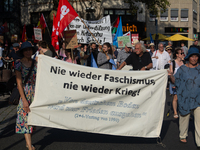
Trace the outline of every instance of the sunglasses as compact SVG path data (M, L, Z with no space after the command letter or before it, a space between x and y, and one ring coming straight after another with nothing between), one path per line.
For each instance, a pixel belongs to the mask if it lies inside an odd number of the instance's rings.
M182 55L185 53L178 53Z

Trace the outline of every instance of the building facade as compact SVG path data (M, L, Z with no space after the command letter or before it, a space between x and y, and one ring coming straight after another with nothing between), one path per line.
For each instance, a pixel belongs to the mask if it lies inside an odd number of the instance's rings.
M53 1L54 0L26 0L22 2L21 3L21 24L24 25L25 23L26 27L27 37L32 39L33 33L33 27L36 27L38 22L40 18L42 13L43 13L44 16L49 29L50 31L52 28L52 21L50 17L50 13L53 9L54 4ZM49 31L46 31L44 36L46 36L45 40L46 39L50 40L49 34L47 32Z
M4 40L9 42L12 35L16 34L19 35L20 33L20 28L21 24L20 19L20 0L6 0L2 1L2 0L0 2L0 26L7 22L8 28L8 32L7 32L3 34L4 38Z
M170 4L171 4L169 8L163 13L160 12L158 17L154 16L147 12L147 18L146 22L147 26L147 35L148 37L150 32L152 34L156 33L155 19L157 19L158 30L158 34L159 33L163 34L169 37L177 33L192 39L195 39L199 33L200 32L199 27L200 16L199 5L200 5L199 0L169 0ZM185 41L185 44L189 46L194 43L191 41ZM174 42L174 46L180 46L180 42Z

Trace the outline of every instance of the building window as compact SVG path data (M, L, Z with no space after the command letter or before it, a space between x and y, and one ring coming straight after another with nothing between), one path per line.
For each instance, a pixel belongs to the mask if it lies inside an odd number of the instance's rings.
M104 10L104 15L108 15L109 10L108 12L108 10Z
M168 10L168 9L164 11L166 12L161 13L160 17L160 21L168 21Z
M128 22L133 21L137 21L137 13L135 14L131 14L130 10L126 9L120 9L122 10L116 9L104 9L104 16L108 15L109 13L111 20L111 22L114 22L118 16L121 16L122 20L126 20Z
M125 15L125 10L116 10L115 13L115 15Z
M178 21L178 9L171 9L171 21Z
M9 12L13 11L13 0L5 0L4 3L4 11L6 12L11 11Z
M197 13L194 9L193 12L193 21L197 21Z
M181 21L188 21L188 9L181 9Z
M149 21L155 21L156 17L157 16L150 13Z

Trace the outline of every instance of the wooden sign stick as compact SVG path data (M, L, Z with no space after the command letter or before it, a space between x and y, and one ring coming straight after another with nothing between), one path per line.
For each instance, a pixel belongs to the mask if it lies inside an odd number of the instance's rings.
M79 17L81 21L85 26L93 37L100 47L100 43L98 41L89 29L85 23L80 17L81 16L77 16Z

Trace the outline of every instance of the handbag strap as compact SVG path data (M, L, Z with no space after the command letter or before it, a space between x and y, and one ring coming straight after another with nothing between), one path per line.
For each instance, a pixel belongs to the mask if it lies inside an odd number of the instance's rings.
M23 84L25 84L28 80L30 76L34 66L35 60L32 59L32 62L31 67L28 74L25 78L25 80Z

